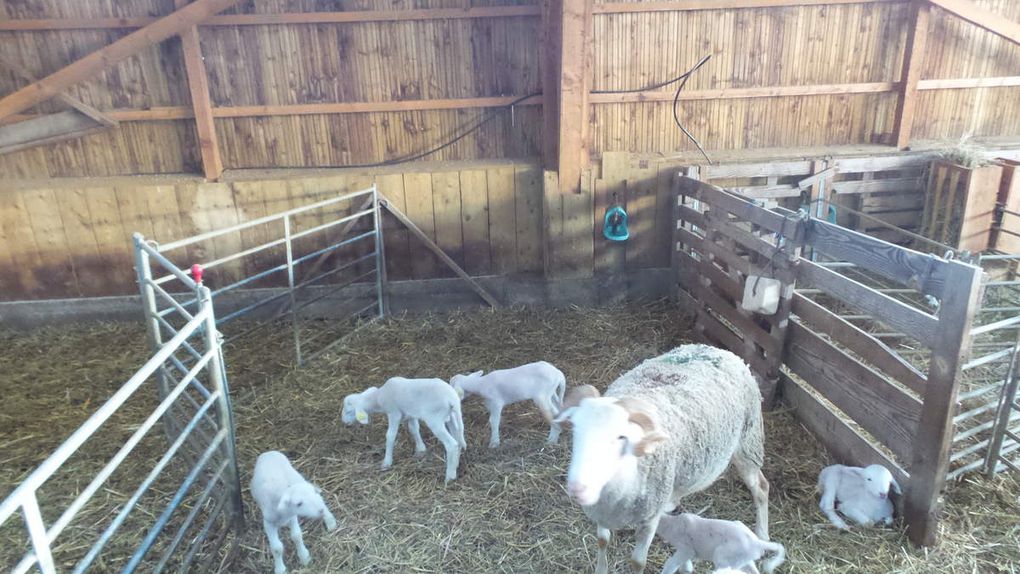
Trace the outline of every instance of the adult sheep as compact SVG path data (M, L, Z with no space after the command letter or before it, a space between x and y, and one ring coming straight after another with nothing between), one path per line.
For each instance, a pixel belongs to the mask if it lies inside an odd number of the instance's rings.
M764 457L761 396L755 379L744 362L731 352L704 345L683 345L663 355L645 361L610 384L604 396L582 400L578 405L563 410L555 421L572 426L573 444L567 479L567 492L596 524L598 543L596 574L608 574L607 547L613 530L635 528L636 542L630 563L633 572L643 572L648 551L662 514L673 510L682 498L711 486L731 464L752 493L757 515L755 532L760 539L768 540L768 483L761 471Z

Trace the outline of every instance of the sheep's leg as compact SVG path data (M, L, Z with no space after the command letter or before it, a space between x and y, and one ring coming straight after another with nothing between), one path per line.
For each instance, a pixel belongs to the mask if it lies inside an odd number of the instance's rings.
M609 570L607 554L607 548L611 539L611 531L601 526L597 526L597 553L595 574L608 574Z
M415 442L415 456L423 455L426 451L426 446L422 439L420 432L420 427L418 419L414 418L409 418L407 422L407 427Z
M500 445L499 428L500 427L501 411L504 405L502 403L494 401L487 401L486 405L489 412L490 434L489 448L496 448Z
M745 459L739 455L734 455L732 462L737 472L751 493L756 510L755 534L763 541L769 541L768 524L768 504L769 484L759 466Z
M265 532L269 541L270 548L274 561L274 570L275 574L285 574L287 570L283 559L284 551L282 542L279 537L278 528L264 520L263 524Z
M685 574L690 574L693 570L693 564L686 549L678 549L666 562L663 567L660 574L675 574L682 569Z
M389 469L392 465L393 459L393 450L396 438L398 433L401 420L401 415L392 413L388 415L388 427L386 437L386 447L384 459L382 466L383 470Z
M550 422L550 429L547 441L548 444L557 444L561 431L560 426L552 421L553 418L557 411L554 406L552 396L547 396L538 398L533 401L540 411L545 419Z
M861 511L855 505L848 505L842 508L842 511L845 516L852 521L864 527L869 527L873 526L875 521L866 513Z
M298 518L296 516L291 519L289 524L290 536L296 548L299 559L302 565L307 565L311 559L309 551L303 541L302 532Z
M661 514L638 526L635 531L635 547L632 554L630 564L632 572L639 573L643 572L647 559L647 555L659 522Z
M458 442L445 427L445 422L441 422L435 423L427 419L424 421L428 427L444 446L447 454L447 459L445 481L447 483L456 479L459 462L460 446Z
M838 514L835 509L836 501L836 489L835 485L828 482L823 482L821 486L822 492L821 498L819 506L822 511L827 517L833 525L840 529L848 530L849 526Z

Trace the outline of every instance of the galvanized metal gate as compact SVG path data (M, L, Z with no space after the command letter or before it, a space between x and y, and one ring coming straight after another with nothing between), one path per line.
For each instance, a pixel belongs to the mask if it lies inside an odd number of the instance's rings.
M337 196L333 198L161 244L135 234L135 253L145 251L165 269L156 275L139 261L139 280L171 304L158 310L153 297L143 294L146 313L151 317L149 331L157 345L162 331L174 329L174 315L180 316L196 302L180 285L203 273L207 284L215 284L212 294L221 312L217 322L228 342L248 335L278 319L289 318L293 334L295 362L300 366L336 346L366 321L384 316L386 273L378 189L374 186ZM328 328L311 324L311 319L328 317ZM242 317L251 320L244 327L233 327ZM331 259L334 266L324 271ZM254 236L261 241L245 241Z
M135 572L144 561L147 569L158 573L170 566L187 573L196 559L214 557L224 538L242 524L242 511L230 400L210 291L186 277L197 301L195 312L186 314L187 321L165 341L159 341L151 358L102 406L0 504L0 526L20 510L23 515L27 553L11 571L24 574L35 566L45 574L56 573L59 565L72 564L68 570L77 573L92 570ZM63 468L81 450L98 459L107 461L83 488L77 470ZM93 452L108 446L109 432L123 432L134 429L129 436L116 438L121 447L107 460ZM148 415L139 421L124 405L150 404ZM150 392L137 392L156 382L159 401L152 401ZM143 294L154 301L157 291L143 282ZM170 440L158 432L149 432L162 421ZM153 253L144 247L138 258L143 262ZM76 473L65 483L62 471ZM47 525L44 515L57 517ZM38 492L45 489L42 505Z

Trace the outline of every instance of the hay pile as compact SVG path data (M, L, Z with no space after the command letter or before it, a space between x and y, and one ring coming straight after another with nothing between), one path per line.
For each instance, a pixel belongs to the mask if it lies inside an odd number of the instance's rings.
M431 452L421 460L413 459L410 438L401 430L392 471L379 472L386 424L377 418L371 427L346 428L338 421L343 394L379 383L392 375L448 377L455 372L503 367L544 357L561 368L571 383L590 382L602 388L639 361L685 341L691 326L667 304L659 304L601 309L483 311L391 319L368 326L351 339L345 349L327 355L306 369L291 370L290 330L287 324L227 349L238 432L239 455L246 484L256 455L267 449L284 450L304 474L324 488L341 526L334 534L315 524L304 529L314 562L301 570L287 540L287 564L295 572L592 572L595 549L594 528L563 492L563 477L569 454L565 440L556 448L543 445L547 427L533 409L519 404L506 410L501 448L487 450L487 420L481 403L468 399L464 408L469 446L458 481L443 489L441 448L426 430L423 434ZM826 525L813 491L817 472L830 461L824 451L786 412L767 414L766 474L772 482L772 536L787 545L790 557L784 572L860 573L1013 572L1020 570L1019 484L1015 478L961 484L949 493L942 547L927 553L908 548L904 537L895 530L841 533ZM739 482L728 478L686 502L686 509L718 517L754 521L749 495ZM268 547L248 492L244 492L250 523L226 572L264 572L272 567ZM633 537L625 532L610 548L615 571L624 572ZM647 572L658 571L667 555L664 545L655 543ZM128 373L141 362L122 359ZM68 334L85 337L89 327Z

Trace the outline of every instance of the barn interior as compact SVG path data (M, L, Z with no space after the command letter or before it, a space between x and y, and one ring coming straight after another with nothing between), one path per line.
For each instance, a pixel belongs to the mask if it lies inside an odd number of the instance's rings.
M1020 375L1020 277L1020 4L1007 0L539 0L314 1L298 0L0 0L0 395L0 565L14 572L267 571L273 560L248 483L258 453L280 449L323 493L341 525L335 532L309 521L303 530L313 561L303 568L286 540L288 568L300 572L592 572L597 545L594 525L565 492L570 439L546 446L547 423L529 404L508 407L500 449L487 449L488 416L477 398L463 401L467 441L457 481L443 485L443 446L425 432L429 454L418 458L401 430L393 469L380 471L386 422L348 428L339 420L343 397L396 376L440 378L546 360L561 368L570 383L605 387L643 361L684 343L705 342L737 353L757 376L764 403L772 537L787 547L787 572L1011 572L1020 568ZM892 528L836 530L818 509L817 473L833 464L887 466L903 489ZM728 475L682 503L683 511L752 523L754 509L741 481ZM610 571L627 571L632 536L623 532L610 545ZM646 570L660 570L670 549L656 540Z

